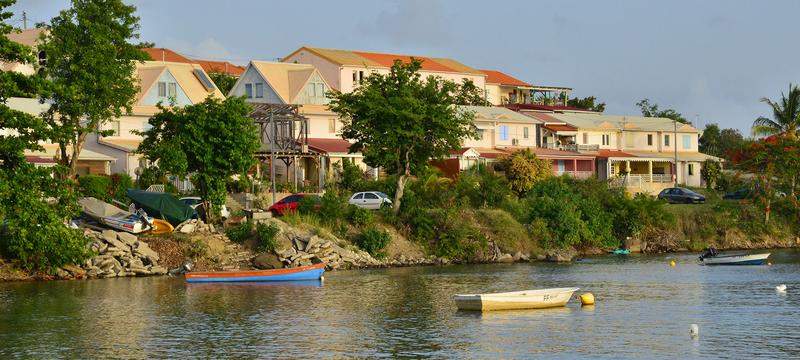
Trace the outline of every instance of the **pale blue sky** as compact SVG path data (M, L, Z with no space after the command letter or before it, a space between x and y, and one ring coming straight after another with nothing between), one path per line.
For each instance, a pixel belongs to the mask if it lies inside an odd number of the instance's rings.
M672 107L700 125L715 121L724 127L736 127L747 133L755 117L771 114L759 100L763 95L775 99L793 83L800 83L800 48L797 44L800 1L622 1L502 1L415 0L403 1L275 1L139 0L130 2L138 7L142 39L196 57L244 63L251 59L270 60L286 55L302 45L453 58L476 68L497 69L535 84L573 87L575 96L595 96L607 103L606 114L639 114L635 102L646 97L664 107ZM20 0L12 9L19 17L24 9L32 22L48 20L70 3L65 0Z

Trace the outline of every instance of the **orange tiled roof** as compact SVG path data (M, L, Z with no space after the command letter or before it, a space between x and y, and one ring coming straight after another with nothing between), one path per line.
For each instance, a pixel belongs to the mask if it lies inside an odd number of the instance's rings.
M409 62L412 56L406 55L344 50L309 47L302 47L281 60L284 61L302 51L306 51L311 52L332 62L339 65L348 65L372 67L391 67L395 59L399 59L404 62ZM442 58L436 58L420 56L413 56L414 58L423 60L422 70L458 73L464 73L478 75L486 75L476 69L470 67L452 59Z
M353 53L373 61L385 67L391 67L396 59L400 60L404 63L410 63L413 56L376 53L354 51ZM414 56L414 58L423 61L422 66L422 70L449 72L457 72L453 69L437 62L431 58Z
M207 73L214 72L220 72L235 76L240 76L244 71L244 67L238 66L228 62L220 61L214 61L195 59L191 59L169 49L163 48L144 48L143 51L149 54L151 58L155 61L178 62L182 63L199 64Z
M518 79L499 71L493 70L479 70L487 75L486 82L487 83L504 85L521 86L532 87L532 85L528 83Z

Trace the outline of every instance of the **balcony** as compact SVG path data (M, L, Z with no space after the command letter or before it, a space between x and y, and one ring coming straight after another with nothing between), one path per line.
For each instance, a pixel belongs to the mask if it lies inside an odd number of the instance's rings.
M566 171L556 171L554 172L556 176L560 176L565 175L580 179L585 179L592 178L595 174L591 171L568 171L564 170Z
M548 149L566 151L583 153L584 152L599 152L599 145L585 144L561 144L561 145L550 143L544 143L541 147Z

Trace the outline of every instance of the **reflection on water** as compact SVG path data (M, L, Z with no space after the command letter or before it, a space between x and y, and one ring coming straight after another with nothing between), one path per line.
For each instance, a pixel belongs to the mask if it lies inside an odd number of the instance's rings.
M402 357L511 358L527 357L674 358L705 358L800 357L800 327L796 310L800 304L800 253L780 250L772 256L773 267L698 267L694 255L607 257L588 258L573 264L532 264L425 267L327 273L325 282L187 284L181 279L159 278L112 279L87 281L0 284L0 358L120 358L191 358ZM575 298L564 308L487 312L458 312L451 298L455 293L498 292L572 285L594 293L598 304L582 308ZM691 340L687 330L693 322L700 326L700 338ZM782 283L788 286L787 294L777 294L773 287ZM679 264L673 268L668 265L672 259Z

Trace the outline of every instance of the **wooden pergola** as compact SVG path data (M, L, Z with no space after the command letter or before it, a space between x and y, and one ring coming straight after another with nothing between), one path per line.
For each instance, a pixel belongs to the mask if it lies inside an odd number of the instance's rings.
M293 104L271 104L261 103L259 104L250 104L254 107L248 117L252 118L254 122L259 128L261 145L254 155L261 162L269 160L270 166L270 173L274 204L275 182L275 168L274 163L276 159L283 161L287 168L294 164L294 182L297 189L298 171L298 160L304 158L311 158L320 170L319 179L319 188L323 188L324 184L322 172L324 168L321 164L323 160L323 155L308 148L308 118L299 113L299 105Z

